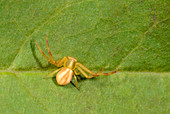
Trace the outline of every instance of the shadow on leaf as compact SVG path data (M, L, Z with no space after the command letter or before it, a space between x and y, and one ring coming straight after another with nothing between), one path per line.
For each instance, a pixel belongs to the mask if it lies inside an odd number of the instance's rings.
M53 68L57 67L53 65L48 62L48 65L44 66L42 64L38 58L35 52L35 44L34 40L31 40L30 43L31 51L36 62L41 69Z
M70 84L71 82L72 86L67 85L62 87L69 88L76 87L74 88L78 89L75 84L75 80L74 82L72 78L72 82L71 80ZM81 76L82 75L79 75L77 76L78 82L79 83L83 82L81 81L88 80L86 78ZM56 76L53 76L52 79L53 83L57 86L59 86L56 80ZM91 80L95 79L94 80L97 78L94 78L92 79Z
M53 76L52 79L53 82L56 86L61 86L59 85L58 84L56 80L56 76ZM75 87L76 89L76 86L71 80L70 84L71 82L72 86L64 86L62 87L68 88Z

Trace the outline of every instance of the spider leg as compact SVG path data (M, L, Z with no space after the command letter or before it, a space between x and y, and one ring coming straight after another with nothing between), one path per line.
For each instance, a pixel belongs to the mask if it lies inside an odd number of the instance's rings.
M94 76L104 75L107 76L105 75L110 75L115 73L119 71L119 69L115 71L109 73L105 73L99 72L101 73L95 73L91 71L81 64L79 63L77 63L77 66L81 67L81 68L90 74Z
M55 64L55 62L49 59L42 50L38 44L36 40L35 41L35 42L39 50L42 54L51 64Z
M50 76L54 74L63 68L60 68L56 70L48 75L44 77L44 79L49 77Z
M97 77L97 75L95 76L88 76L81 68L77 66L77 68L85 77L89 79L90 78Z
M65 62L67 61L67 57L63 57L63 58L57 61L56 60L56 65L57 67L61 67L64 63Z
M101 74L103 72L104 68L104 66L100 72Z
M53 62L54 60L55 64L56 62L53 57L49 48L48 37L46 34L46 40L47 48L49 55Z
M82 72L77 72L75 68L74 71L75 75L80 75L81 73Z
M49 44L48 44L48 37L46 36L47 49L50 56L50 58L45 55L45 53L42 50L35 39L35 42L39 50L42 54L52 64L56 65L57 67L61 67L63 65L64 62L65 61L67 60L67 57L64 57L61 59L57 61L54 60L54 58L52 57L52 55L49 49ZM50 58L52 58L50 59ZM51 60L52 59L52 60Z
M61 67L66 59L66 57L64 57L61 59L57 61L55 61L49 48L48 37L46 34L46 40L47 48L49 55L52 60L53 62L54 60L54 62L57 67Z
M76 84L77 89L79 90L78 81L77 82L77 78L74 74L74 77Z

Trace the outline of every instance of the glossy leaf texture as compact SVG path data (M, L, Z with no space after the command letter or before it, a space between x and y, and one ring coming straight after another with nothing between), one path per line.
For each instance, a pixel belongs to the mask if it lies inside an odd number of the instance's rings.
M63 111L74 113L108 113L112 112L123 113L138 113L142 112L151 113L168 113L168 107L167 100L168 96L168 87L170 66L169 57L170 50L169 49L170 28L169 23L169 0L105 0L56 0L58 1L46 0L35 1L27 0L0 0L0 89L0 113L63 113ZM58 68L49 64L47 60L42 56L35 44L34 40L36 40L44 52L48 55L45 38L46 33L48 36L49 44L53 57L57 60L65 56L71 56L77 59L81 63L93 71L100 71L103 67L105 71L112 71L119 68L121 72L107 77L101 77L86 80L79 78L80 88L79 92L72 84L62 87L57 85L53 77L47 80L41 79L48 74Z

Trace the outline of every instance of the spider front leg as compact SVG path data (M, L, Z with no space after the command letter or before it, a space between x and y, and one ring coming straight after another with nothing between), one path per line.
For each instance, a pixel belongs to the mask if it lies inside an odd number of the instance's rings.
M63 65L64 61L68 60L67 59L67 57L63 57L61 60L55 61L49 48L48 37L46 34L46 40L47 48L49 55L52 60L53 62L54 60L54 62L57 67L61 67Z
M55 64L55 61L52 60L47 57L38 44L36 40L35 41L35 42L39 50L42 54L51 64Z
M52 75L56 73L60 70L62 69L62 67L58 69L48 75L44 77L44 79L47 78Z
M48 37L46 34L46 41L48 53L53 62L56 64L56 61L55 61L49 48Z
M67 57L63 57L63 58L57 61L56 60L56 65L57 67L61 67L64 63L65 62L67 61Z
M61 60L55 61L52 55L50 49L49 49L48 38L46 34L46 44L47 44L48 55L49 54L50 58L46 56L45 53L42 50L35 39L35 42L39 50L42 54L52 64L56 65L57 67L61 67L64 64L64 61L66 61L67 60L67 57L63 57ZM52 58L50 59L50 58Z

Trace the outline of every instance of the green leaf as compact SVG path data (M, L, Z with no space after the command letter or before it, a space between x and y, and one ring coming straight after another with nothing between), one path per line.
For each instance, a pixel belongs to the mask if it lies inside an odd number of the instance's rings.
M94 79L84 80L79 81L80 91L77 90L71 83L65 86L58 86L56 83L55 78L44 79L41 77L48 74L50 72L5 72L0 74L0 85L1 89L0 90L2 94L0 94L1 101L0 108L0 113L51 113L108 113L112 112L119 113L139 113L143 112L148 113L168 113L168 95L169 77L169 73L120 73L113 75L105 77L99 77Z
M162 73L170 71L169 52L170 54L169 45L170 30L169 21L169 1L167 0L81 0L36 1L24 0L14 0L12 1L0 0L0 86L0 113L64 113L108 113L112 112L123 113L138 113L142 112L151 113L166 113L168 110L168 89L169 73ZM35 39L48 57L45 37L46 33L48 36L49 44L53 57L57 60L65 56L70 56L74 57L81 63L93 71L99 71L103 68L107 71L112 71L119 68L123 72L106 77L100 77L93 79L86 80L79 79L80 92L71 84L63 87L57 85L55 79L43 80L42 77L57 69L54 65L49 64L39 51L35 44ZM140 73L135 71L140 71Z
M78 61L95 70L99 70L103 67L107 70L112 70L116 68L121 68L122 70L133 71L169 71L168 63L169 43L169 27L168 1L137 1L133 0L120 2L120 1L105 0L97 1L91 1L74 0L70 1L63 1L57 2L53 1L49 2L23 1L11 1L13 2L2 1L0 11L1 15L0 26L0 41L2 45L0 48L1 55L0 60L0 65L1 69L26 70L40 68L39 62L44 66L48 65L47 60L44 59L41 54L35 46L34 42L35 38L47 55L45 38L45 34L48 34L49 40L50 48L55 59L59 59L65 56L72 56L78 59Z

